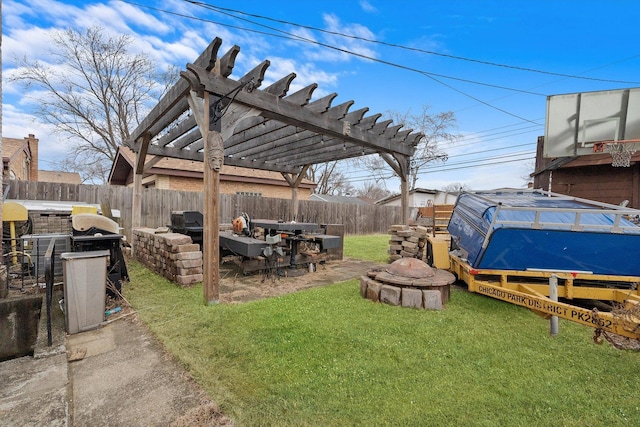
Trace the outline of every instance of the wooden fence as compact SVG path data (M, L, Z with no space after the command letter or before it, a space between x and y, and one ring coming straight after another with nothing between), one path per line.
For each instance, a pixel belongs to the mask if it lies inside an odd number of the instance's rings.
M120 226L124 228L124 234L131 239L133 187L102 185L101 186L21 181L10 181L6 199L22 200L75 201L96 204L108 203L111 209L120 210ZM322 202L317 201L299 200L299 221L327 224L344 224L346 234L364 234L387 233L391 225L403 223L400 207ZM153 189L143 189L142 200L142 226L153 228L170 225L170 212L174 210L192 210L203 211L203 193ZM291 220L291 200L238 195L221 194L219 201L220 223L230 223L239 213L246 212L253 218Z

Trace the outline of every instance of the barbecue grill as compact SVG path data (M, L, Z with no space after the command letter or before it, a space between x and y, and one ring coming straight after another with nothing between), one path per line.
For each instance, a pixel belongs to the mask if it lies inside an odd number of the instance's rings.
M203 216L201 212L197 211L171 211L171 224L170 229L174 232L190 236L193 242L198 244L202 249L203 235Z

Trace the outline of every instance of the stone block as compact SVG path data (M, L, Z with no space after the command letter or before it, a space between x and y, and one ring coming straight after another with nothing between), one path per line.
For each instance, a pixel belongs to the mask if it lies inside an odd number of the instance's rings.
M401 246L406 250L409 250L417 248L417 243L407 240L403 242L402 242Z
M196 274L192 275L180 275L175 277L175 281L180 285L184 286L187 285L191 285L202 281L203 279L203 275L201 274Z
M192 259L180 260L176 261L176 264L177 268L187 268L202 267L203 263L203 261L201 257L200 258Z
M365 276L361 276L360 279L360 294L362 298L366 298L367 296L367 290L368 284L371 279L369 277Z
M408 288L403 288L401 297L402 301L401 303L402 307L417 308L419 309L423 307L423 296L422 291L418 289Z
M380 301L386 303L390 305L396 306L400 305L401 293L401 288L395 286L387 285L382 285L380 292Z
M395 231L395 232L399 231L403 231L408 229L410 227L406 225L391 225L390 230L391 231Z
M380 301L380 295L382 284L373 280L370 280L367 285L366 298L376 302Z
M441 293L437 290L422 290L424 308L428 310L441 310L443 307Z
M180 267L176 268L176 275L179 276L188 276L200 274L203 274L203 270L202 267L184 268L178 268ZM172 269L167 270L171 272L172 272Z
M416 226L415 230L420 234L425 235L427 235L429 232L429 228L422 226Z
M190 244L178 245L177 250L177 252L181 253L184 252L196 252L200 251L200 248L198 244L192 244L194 243Z
M201 259L203 258L202 253L201 251L196 251L194 252L181 252L175 253L175 259L179 261L180 260L186 260Z

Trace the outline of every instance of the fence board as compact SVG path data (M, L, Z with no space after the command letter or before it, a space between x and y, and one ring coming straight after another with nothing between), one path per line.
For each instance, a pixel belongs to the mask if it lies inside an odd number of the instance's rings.
M7 199L24 200L76 201L94 204L109 203L111 209L120 211L119 223L128 239L131 235L133 187L103 185L99 186L20 181L10 181ZM402 223L400 207L356 204L329 203L320 201L300 200L298 220L302 222L316 222L322 224L344 224L345 234L366 234L387 233L391 225ZM203 193L153 189L143 189L142 198L142 217L144 226L154 228L169 225L171 210L192 210L203 211ZM221 194L219 202L220 222L226 225L241 213L246 212L253 218L264 218L291 221L291 201L287 199L279 199L239 195Z

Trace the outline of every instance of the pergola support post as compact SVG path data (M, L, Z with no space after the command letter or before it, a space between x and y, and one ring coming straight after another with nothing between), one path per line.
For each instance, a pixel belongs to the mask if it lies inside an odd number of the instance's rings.
M218 200L219 196L219 171L205 165L204 172L204 220L203 233L205 237L203 240L203 291L205 304L209 305L218 303L219 297L219 208ZM211 151L216 139L222 140L220 134L220 123L218 120L218 129L209 130L205 139L205 152ZM204 110L208 111L208 105L206 105ZM206 95L205 99L210 98Z
M298 195L297 187L291 187L292 198L291 217L293 221L298 221L299 206Z
M195 92L191 91L188 98L189 104L201 132L204 143L204 174L203 239L202 247L203 253L203 293L205 305L217 304L219 299L219 173L223 163L224 153L223 141L221 133L222 127L221 117L215 118L212 113L212 98L218 99L211 94L205 91L203 95L204 103L200 101Z
M409 224L410 220L409 215L409 186L408 181L406 176L401 176L401 213L404 224Z
M291 212L291 217L293 221L298 221L299 206L298 193L298 188L302 180L305 176L307 171L311 165L305 165L302 169L299 174L293 174L281 173L290 186L291 188L292 199Z
M135 160L136 166L134 172L134 182L132 198L132 228L131 232L133 236L133 229L141 227L142 223L141 219L142 215L142 180L144 169L144 165L146 157L146 149L137 151ZM147 146L150 139L149 133L143 136L143 147ZM132 237L132 241L131 254L134 258L136 249L135 244Z
M384 154L380 154L381 158L390 166L399 177L401 184L401 216L403 223L408 225L410 221L409 212L409 203L410 157L408 156L395 155L391 156L391 155Z

